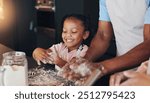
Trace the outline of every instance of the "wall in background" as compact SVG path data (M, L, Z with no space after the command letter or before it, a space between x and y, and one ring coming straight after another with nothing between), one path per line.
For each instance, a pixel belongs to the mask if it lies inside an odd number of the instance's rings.
M32 52L36 45L36 36L34 32L34 26L36 22L35 7L35 0L4 0L4 15L5 17L3 21L0 21L0 43L1 43L15 50L20 50L26 52L27 55L31 56Z
M16 26L15 43L15 50L19 50L23 51L27 53L27 55L31 56L34 49L35 49L36 45L36 33L34 32L34 28L36 25L36 10L34 6L35 6L35 0L14 0L14 2L13 2L15 6L16 10Z
M15 8L13 4L13 0L4 0L3 4L4 8L4 19L2 20L0 20L0 43L10 47L13 48L14 48L14 39L15 29L16 29L15 27L16 23L15 23L16 21L15 16L16 18L15 14L16 16Z

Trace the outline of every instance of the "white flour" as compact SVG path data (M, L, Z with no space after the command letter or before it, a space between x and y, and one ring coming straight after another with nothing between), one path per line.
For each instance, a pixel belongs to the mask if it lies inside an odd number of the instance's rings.
M14 65L12 66L2 66L5 68L4 77L4 85L9 86L26 86L27 84L27 73L26 75L27 72L24 66L20 66Z
M35 68L29 71L28 74L29 80L28 78L29 85L45 86L58 86L69 85L73 85L75 84L70 84L68 83L70 82L65 79L56 75L58 74L54 71L52 70L45 70L43 66L42 68L37 69L37 67L35 70Z

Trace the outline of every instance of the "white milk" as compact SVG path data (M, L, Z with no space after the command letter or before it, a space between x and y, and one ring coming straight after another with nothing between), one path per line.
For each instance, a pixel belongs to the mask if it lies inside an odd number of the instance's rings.
M28 84L27 81L28 80L27 77L28 79L27 73L27 69L26 68L28 67L24 66L20 66L16 65L11 66L7 65L9 66L2 66L5 68L4 77L3 76L4 80L4 85L7 86L26 86Z

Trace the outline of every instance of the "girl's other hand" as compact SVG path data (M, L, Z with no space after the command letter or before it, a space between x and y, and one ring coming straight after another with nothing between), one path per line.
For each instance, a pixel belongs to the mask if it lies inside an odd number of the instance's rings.
M55 52L51 52L47 54L49 55L48 59L49 63L52 64L58 65L59 67L63 67L67 62L61 58L59 57L60 56L55 53Z

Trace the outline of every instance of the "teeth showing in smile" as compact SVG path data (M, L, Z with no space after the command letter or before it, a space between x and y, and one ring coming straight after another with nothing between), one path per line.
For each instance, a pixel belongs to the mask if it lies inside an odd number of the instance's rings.
M66 42L72 42L74 40L71 39L67 39Z

